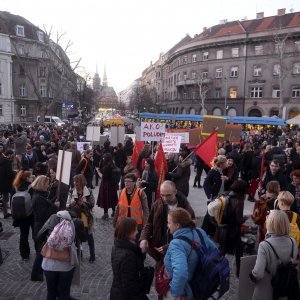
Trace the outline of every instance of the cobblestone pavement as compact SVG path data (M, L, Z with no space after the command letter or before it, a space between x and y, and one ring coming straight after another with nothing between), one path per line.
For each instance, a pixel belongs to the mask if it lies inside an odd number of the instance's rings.
M32 239L30 242L31 246L31 256L29 261L25 262L21 260L18 247L19 239L19 229L15 228L11 225L12 219L0 219L3 224L4 230L0 235L0 246L2 250L4 258L4 262L0 267L0 300L33 300L46 299L46 283L36 282L30 281L30 277L31 269L34 258L34 251ZM110 261L110 254L113 241L113 232L112 219L104 221L100 218L103 213L101 209L97 208L95 213L98 218L95 225L96 261L92 264L88 262L89 254L87 242L83 244L83 257L81 265L81 286L72 286L71 293L72 297L84 300L109 299L109 293L112 280L112 273ZM189 199L196 212L200 224L201 218L204 214L206 201L200 199L205 199L202 189L191 188ZM238 281L234 275L234 261L233 257L229 256L230 265L232 270L230 291L224 295L223 299L237 299L238 287ZM246 200L245 210L247 215L251 210L251 204ZM157 299L156 293L153 287L149 296L150 299ZM152 265L154 261L148 256L145 265ZM94 191L96 197L98 193L97 187Z

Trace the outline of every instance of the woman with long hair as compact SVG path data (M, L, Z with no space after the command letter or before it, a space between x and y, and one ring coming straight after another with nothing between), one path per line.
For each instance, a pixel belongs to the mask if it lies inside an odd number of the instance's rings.
M32 211L31 214L26 217L19 219L14 217L13 224L14 227L19 227L20 229L19 251L21 256L24 261L28 261L30 254L30 248L28 239L30 226L33 232L34 221L34 217ZM16 193L21 192L28 192L32 197L32 190L29 185L32 183L32 173L29 171L20 170L17 174L13 182L13 186L14 190L12 196L16 195Z
M117 223L114 235L115 239L111 254L111 259L113 274L113 280L110 295L110 300L147 300L148 298L144 289L144 284L140 275L144 267L144 257L139 246L135 245L135 241L137 233L137 223L133 218L124 217Z
M59 202L52 203L48 199L49 178L43 175L40 175L35 179L31 185L33 192L32 203L33 201L33 210L35 222L34 227L34 238L36 237L39 231L43 226L51 215L57 212L59 206ZM42 261L43 258L41 254L42 242L35 239L35 245L36 257L32 268L31 279L33 281L43 281L43 271L41 267Z
M170 289L164 299L176 300L174 299L193 299L193 294L189 283L191 280L195 271L199 259L196 251L192 251L190 244L183 240L176 238L179 237L185 237L197 244L201 243L200 238L197 231L200 231L208 252L215 250L218 247L207 237L206 232L199 228L196 228L195 224L190 215L184 208L175 208L168 213L168 228L173 237L172 241L170 243L164 259L165 268L170 279Z
M89 261L94 263L95 259L95 246L93 234L93 226L94 222L93 209L95 203L93 194L91 188L90 190L87 186L86 180L83 174L79 174L74 176L74 189L70 192L67 205L68 210L75 212L78 218L82 220L88 237L88 241L90 256Z
M118 184L113 182L112 171L116 166L110 153L104 153L103 158L102 166L100 169L102 176L102 180L100 185L98 197L97 202L97 206L98 206L104 209L104 214L101 219L108 219L108 209L112 208L112 212L111 216L113 217L118 200L117 189L118 191Z

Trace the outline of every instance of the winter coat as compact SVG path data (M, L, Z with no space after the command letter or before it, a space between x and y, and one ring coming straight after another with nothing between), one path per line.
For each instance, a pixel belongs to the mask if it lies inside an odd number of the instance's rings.
M76 174L83 174L85 177L87 182L87 186L90 188L93 188L92 182L94 173L93 168L92 162L84 156L85 159L82 159L76 168ZM88 162L87 161L87 166L86 169L85 167L86 163L86 159ZM85 170L83 169L85 168Z
M229 191L230 186L232 185L234 181L238 179L239 172L236 166L234 165L231 167L226 168L223 172L223 175L228 177L228 181L227 179L224 184L224 189L225 191Z
M123 174L123 170L126 165L127 161L127 157L126 153L124 149L118 149L114 154L114 160L117 167L121 169L121 170Z
M268 182L273 181L278 181L280 185L280 190L283 191L287 190L288 183L286 175L280 170L275 174L273 175L269 169L266 173L265 177L263 181L263 188L265 191Z
M173 239L170 243L166 254L164 260L165 267L169 278L171 278L170 287L171 294L173 297L177 297L185 295L189 299L193 299L193 294L189 282L192 278L198 262L198 256L195 250L191 251L191 246L185 241L176 238L180 236L184 236L192 240L194 239L197 243L201 243L198 235L195 229L188 227L177 229L173 234ZM217 248L215 244L208 238L204 230L199 228L203 237L206 246L208 251L212 251Z
M218 227L217 225L215 236L215 241L220 244L220 249L224 255L228 253L229 254L234 254L236 248L240 246L241 240L241 226L244 222L243 214L244 204L244 196L239 196L235 193L231 191L228 195L229 199L228 216L226 221L225 219L225 224L228 224L224 227Z
M48 193L48 192L34 190L32 199L33 205L33 210L35 221L33 236L35 237L39 231L51 215L56 213L57 211L57 207L51 202L47 199Z
M190 159L186 159L185 161L181 162L180 161L177 168L174 172L170 173L169 174L173 180L176 186L176 189L183 193L183 194L187 197L189 193L189 181L191 172L190 167L192 163L192 160Z
M17 137L16 136L14 143L15 141L15 153L16 155L20 155L25 152L25 149L28 141L27 138L27 134L24 132L20 132L22 133L19 133Z
M12 168L12 161L2 155L0 155L0 192L3 193L7 193L11 192L12 188L12 183L15 177L15 173Z
M256 280L254 292L252 298L254 300L258 300L262 299L267 300L272 300L273 288L272 290L271 279L273 275L275 275L277 267L279 263L270 245L263 240L259 245L257 257L255 265L252 271L252 274ZM273 246L283 263L289 262L291 254L292 244L293 242L294 246L293 259L295 260L298 252L298 248L295 240L286 235L284 236L278 236L274 234L267 234L268 238L266 240Z
M167 225L168 205L164 203L162 199L158 199L153 203L148 220L142 231L140 240L147 240L149 243L149 253L154 259L159 260L161 259L161 255L153 248L156 247L166 246L169 240L170 241L172 237L168 233ZM186 209L191 215L192 219L195 219L195 215L193 210L185 196L178 190L176 195L177 201L177 206Z
M37 155L35 151L32 151L32 157L30 158L24 153L22 154L21 163L23 170L27 170L31 169L34 170L36 164L39 160Z
M144 267L143 260L143 255L139 246L129 241L123 240L115 239L111 254L111 259L113 274L113 280L111 288L110 296L110 300L144 300L148 298L143 291L142 286L142 282L139 273Z
M213 199L217 197L219 193L222 184L221 175L222 175L218 169L211 169L208 173L206 178L205 179L203 187L206 195L208 199Z

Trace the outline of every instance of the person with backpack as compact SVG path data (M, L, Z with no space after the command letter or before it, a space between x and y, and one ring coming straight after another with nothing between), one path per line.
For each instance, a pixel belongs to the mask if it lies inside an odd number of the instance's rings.
M105 220L108 219L108 209L112 208L112 212L111 216L114 217L115 212L115 208L117 204L118 200L117 189L118 191L118 184L117 179L113 179L113 170L117 168L110 153L105 153L103 156L103 161L101 162L100 171L102 175L102 178L99 190L97 201L97 206L98 206L104 209L104 214L101 218Z
M240 265L240 259L243 253L242 251L241 230L241 226L245 220L243 216L244 202L246 197L247 189L247 184L243 179L238 179L230 186L230 191L228 195L228 201L227 210L224 214L220 225L217 225L215 235L215 241L220 244L220 249L223 255L228 254L234 254L236 262L236 276L239 277Z
M67 203L67 209L75 213L77 217L81 219L83 222L87 236L88 243L90 255L89 262L93 263L95 260L95 246L93 234L93 227L94 223L93 208L95 203L93 194L91 189L88 188L86 182L85 175L79 174L74 176L74 189L70 191L69 196Z
M207 265L214 267L213 263L206 264L204 260L208 258L208 255L214 252L219 256L220 253L215 244L210 240L202 229L196 228L195 223L192 219L190 214L183 208L176 208L168 212L168 228L173 237L170 243L164 259L164 267L170 281L169 286L169 290L163 299L173 300L178 299L184 299L188 300L193 299L206 299L214 293L219 286L218 281L213 288L212 285L214 281L212 278L211 282L205 282L206 275L212 271ZM227 276L229 276L229 267L228 262L224 266L228 271ZM216 277L219 277L218 272Z
M290 230L290 223L287 215L285 212L278 210L271 210L266 220L266 228L267 230L266 239L259 244L258 252L254 268L249 275L250 280L255 284L252 300L268 300L279 299L279 295L289 300L299 299L299 284L297 278L297 272L295 264L298 252L298 247L294 239L289 236Z
M34 240L36 255L34 263L32 267L31 277L31 281L43 281L43 271L41 267L43 257L42 257L41 253L42 243L37 240L36 239L37 234L52 214L56 213L59 206L59 202L52 203L52 202L48 200L48 196L49 180L46 176L40 175L35 179L31 185L33 192L32 203L33 201L33 210L35 222L34 227L34 232L33 236Z
M277 198L278 204L279 209L285 212L287 215L289 219L291 229L290 232L290 236L294 238L299 248L300 246L300 215L295 212L291 211L291 205L292 207L294 201L294 197L290 192L286 191L281 191L283 192L280 192Z
M30 227L33 232L34 220L32 205L32 195L33 191L30 187L32 180L32 175L30 171L21 170L17 174L13 182L14 191L12 193L12 199L11 203L13 222L13 227L20 227L20 232L19 249L22 260L27 261L29 260L30 252L29 240L28 242Z
M60 218L60 222L54 227L47 240L47 241L42 250L43 259L42 262L42 269L44 270L47 286L47 300L58 299L64 300L70 299L70 290L75 268L78 264L77 250L75 244L75 238L76 236L75 227L70 214L68 211L59 211L56 215Z

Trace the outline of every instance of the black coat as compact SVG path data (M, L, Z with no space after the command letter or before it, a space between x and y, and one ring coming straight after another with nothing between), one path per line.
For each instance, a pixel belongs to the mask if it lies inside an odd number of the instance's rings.
M0 156L0 192L3 193L7 193L11 192L12 188L12 183L15 177L15 173L12 168L12 164L10 160L7 158L1 155Z
M273 175L269 169L266 173L266 175L263 182L263 188L265 191L268 182L273 181L278 181L280 185L280 189L281 191L285 191L287 190L288 182L286 175L280 170L275 174Z
M217 170L215 169L211 169L208 173L203 186L205 193L208 199L209 199L217 197L221 187L222 183L221 177L221 173Z
M142 283L140 278L139 273L144 267L143 260L143 255L140 248L135 244L129 241L115 239L111 254L111 259L113 274L113 279L110 296L110 300L143 300L148 298L143 291Z

